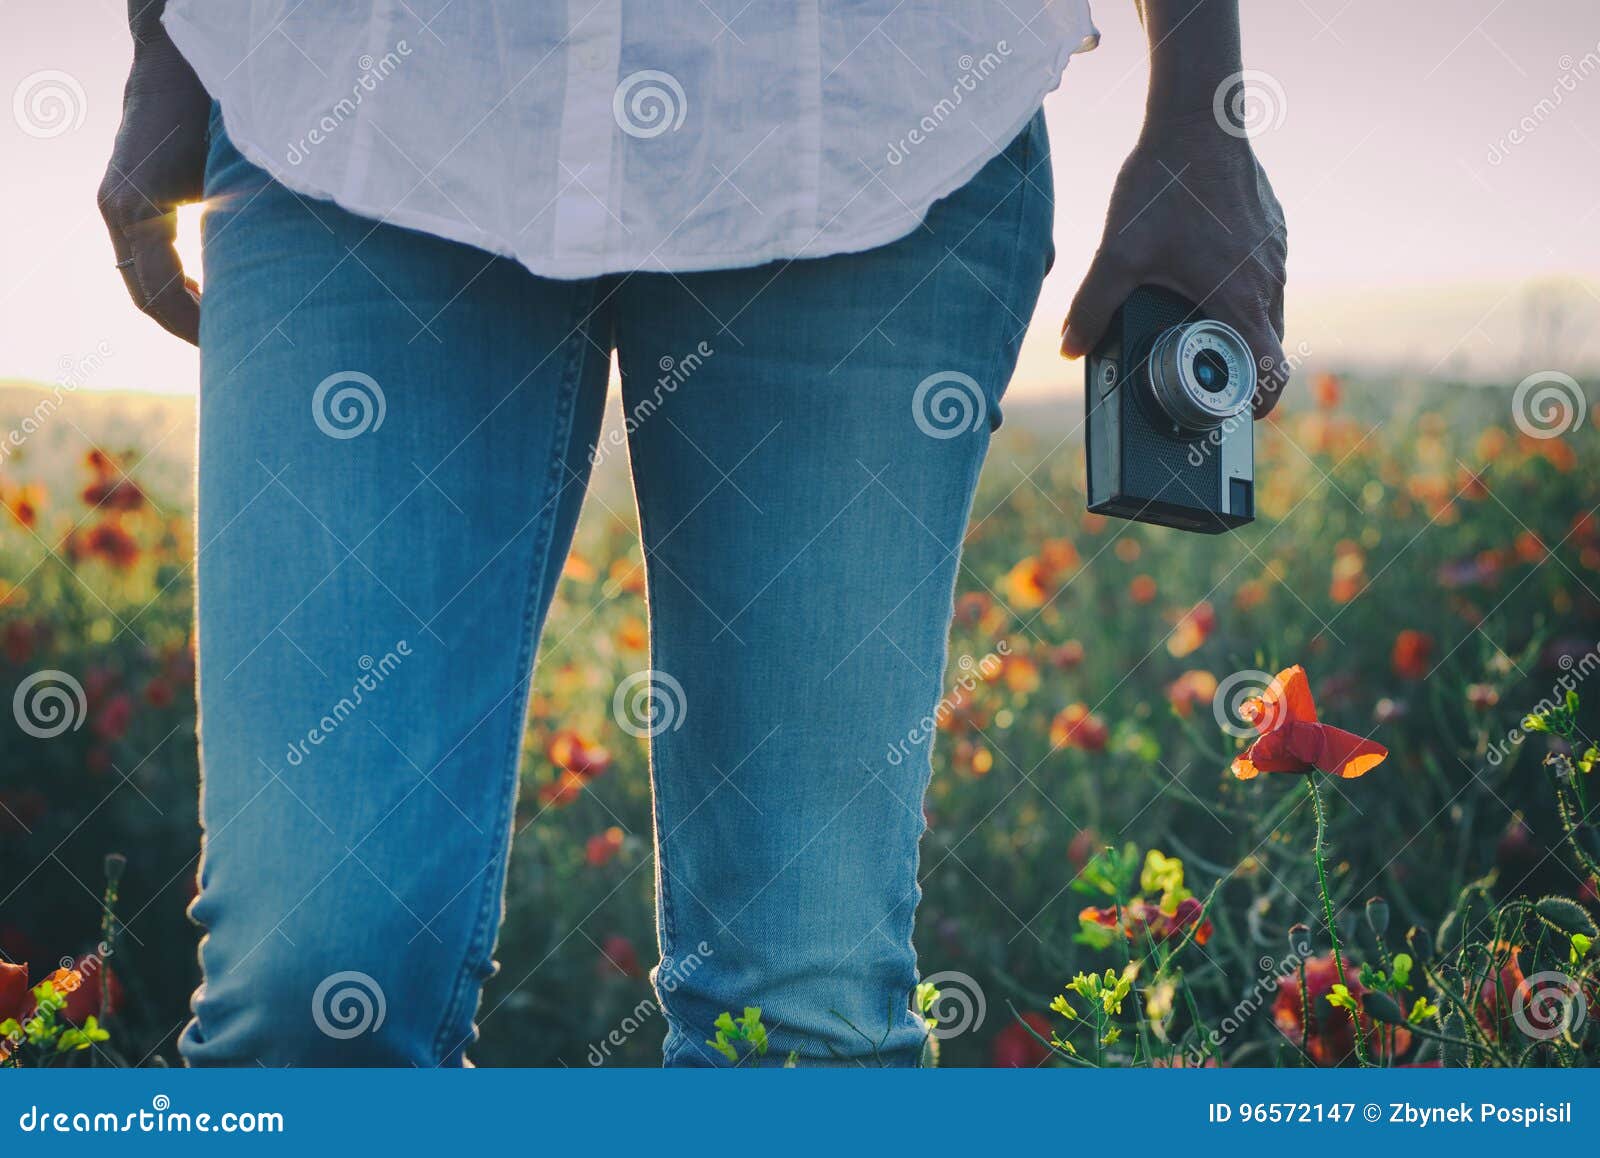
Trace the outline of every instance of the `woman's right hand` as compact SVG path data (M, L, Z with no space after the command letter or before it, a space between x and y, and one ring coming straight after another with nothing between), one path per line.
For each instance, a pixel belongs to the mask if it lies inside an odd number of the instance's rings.
M134 40L133 64L125 88L123 114L113 152L98 192L98 205L109 230L117 266L137 307L174 335L198 345L200 300L198 283L185 276L175 247L177 206L202 199L211 99L159 23L165 0L128 0L130 29Z

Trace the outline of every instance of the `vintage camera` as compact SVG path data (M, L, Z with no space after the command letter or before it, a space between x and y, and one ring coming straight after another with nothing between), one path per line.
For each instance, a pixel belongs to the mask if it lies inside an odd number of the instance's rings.
M1121 305L1102 340L1086 360L1088 507L1092 512L1204 533L1218 533L1252 522L1254 511L1253 397L1256 389L1256 365L1247 343L1231 326L1203 317L1193 303L1164 288L1142 285Z

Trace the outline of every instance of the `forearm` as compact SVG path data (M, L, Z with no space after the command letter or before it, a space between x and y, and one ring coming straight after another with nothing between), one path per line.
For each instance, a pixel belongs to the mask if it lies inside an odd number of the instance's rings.
M1135 0L1150 43L1150 76L1146 114L1149 121L1167 121L1210 112L1217 89L1229 77L1242 70L1239 0Z

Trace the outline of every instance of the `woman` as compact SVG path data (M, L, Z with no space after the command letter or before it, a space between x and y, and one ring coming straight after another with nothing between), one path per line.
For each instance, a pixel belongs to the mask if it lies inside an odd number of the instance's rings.
M1085 0L892 4L365 3L289 6L257 0L170 0L129 0L136 50L120 135L100 196L120 267L139 308L201 349L198 603L205 843L198 900L204 977L180 1049L190 1064L463 1064L496 937L535 644L570 542L591 463L616 449L600 432L609 361L617 353L647 571L651 668L617 690L618 724L650 737L666 1063L713 1065L712 1022L722 1010L761 1004L775 1058L811 1064L915 1064L925 1031L906 1001L917 977L912 935L929 742L919 723L939 700L960 544L989 437L1051 254L1051 169L1040 104L1072 54L1096 41ZM1143 0L1152 69L1145 128L1118 181L1101 248L1063 326L1063 354L1083 355L1135 285L1164 283L1240 329L1266 367L1280 365L1284 230L1276 199L1218 89L1240 70L1237 0ZM172 250L174 205L205 197L205 309Z

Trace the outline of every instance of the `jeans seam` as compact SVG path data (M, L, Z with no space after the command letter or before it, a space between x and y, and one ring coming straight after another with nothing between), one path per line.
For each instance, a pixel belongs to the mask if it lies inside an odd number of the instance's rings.
M1014 289L1020 267L1026 224L1027 201L1031 184L1029 177L1034 150L1033 145L1034 120L1030 121L1023 134L1024 140L1020 167L1022 176L1017 189L1017 205L1014 236L1010 264L1004 289L1009 293ZM1008 360L1007 353L1009 342L996 341L989 379L992 384L994 411L997 416L1006 384L999 381L1000 372ZM1001 323L1002 329L1005 322L1003 313Z
M652 819L655 827L658 906L658 930L662 960L670 961L677 941L677 923L667 863L665 809L665 771L660 749L653 736L650 742L649 755ZM652 523L645 502L639 502L638 510L641 547L644 560L647 616L651 669L656 671L660 656L657 631L659 622L654 610L662 604L657 596L656 569L650 566L647 545L653 540L649 530ZM669 1009L666 993L657 985L655 993L670 1029L678 1021ZM666 1065L679 1050L674 1050L672 1054L662 1059Z
M551 460L544 491L547 497L529 554L529 579L524 589L520 639L515 670L525 674L531 692L539 587L544 581L558 507L564 467L585 355L586 341L576 331L587 326L584 310L593 293L576 295L576 324L566 340L572 345L558 381L558 404L551 439ZM478 914L457 972L457 979L434 1036L433 1051L439 1065L443 1063L450 1026L460 1015L466 997L474 985L473 962L492 925L498 887L493 860L486 867ZM505 759L512 790L503 794L493 831L506 833L505 861L509 863L511 838L509 832L520 773L520 758L527 713L522 710L514 718Z

